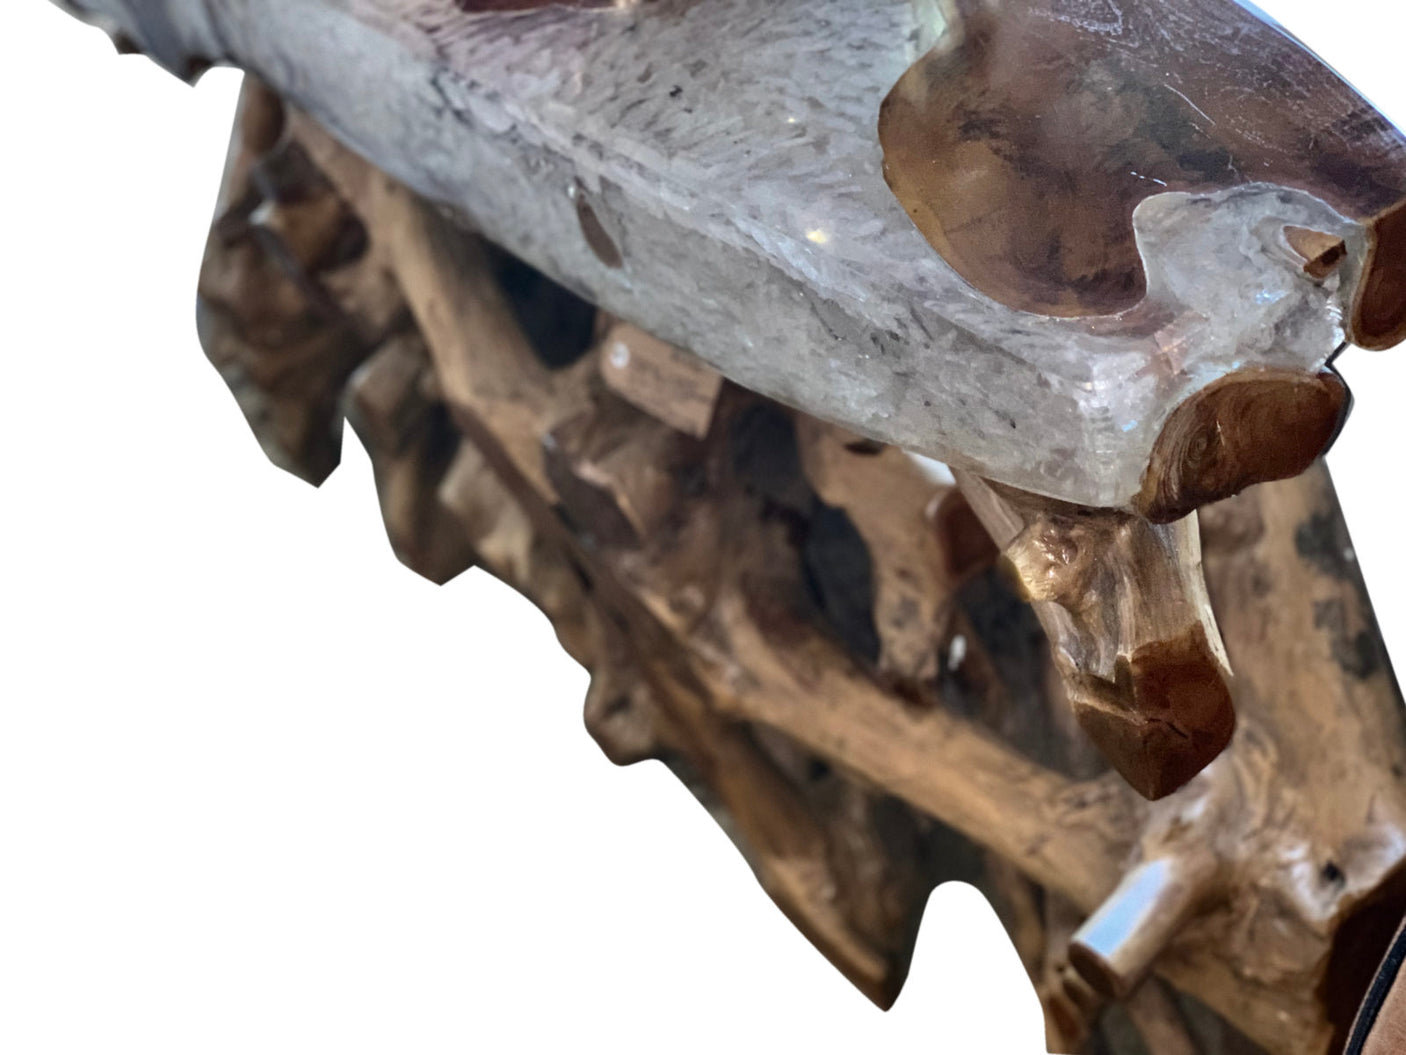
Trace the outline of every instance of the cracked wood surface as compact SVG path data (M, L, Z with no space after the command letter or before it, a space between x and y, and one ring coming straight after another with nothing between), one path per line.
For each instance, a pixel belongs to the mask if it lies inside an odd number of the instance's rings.
M1235 728L1229 666L1202 572L1198 519L1193 515L1172 525L1154 525L1134 515L1081 509L1013 491L959 472L958 483L1014 571L1054 645L1056 660L1079 722L1127 781L1148 799L1161 799L1182 787L1226 749Z

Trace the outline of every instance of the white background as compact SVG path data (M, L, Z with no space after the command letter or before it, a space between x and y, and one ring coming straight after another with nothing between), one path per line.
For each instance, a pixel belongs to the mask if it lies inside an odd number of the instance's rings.
M906 993L888 1016L873 1009L782 919L717 826L660 765L612 768L582 729L585 676L560 650L545 619L507 588L476 571L438 589L402 569L388 553L366 458L349 433L342 467L319 492L268 465L194 337L193 291L230 125L239 75L220 69L193 91L39 0L5 0L1 14L0 292L6 349L0 412L0 957L0 1053L228 1053L651 1052L1043 1052L1039 1006L990 909L972 889L949 884L932 896ZM1405 355L1352 353L1341 363L1359 407L1332 461L1389 643L1406 641L1406 593L1396 554ZM1399 25L1387 0L1282 0L1263 3L1400 122L1406 119Z

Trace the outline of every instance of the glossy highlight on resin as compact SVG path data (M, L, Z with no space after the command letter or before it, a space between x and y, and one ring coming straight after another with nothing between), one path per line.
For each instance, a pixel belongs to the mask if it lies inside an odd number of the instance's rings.
M1233 0L1029 0L949 0L934 47L905 74L881 107L880 127L887 181L921 231L963 277L992 298L1021 310L1063 317L1113 315L1138 305L1148 288L1134 233L1133 212L1143 200L1166 191L1205 193L1254 184L1272 184L1309 193L1368 230L1363 277L1353 309L1352 336L1359 344L1382 348L1406 338L1406 221L1399 208L1406 199L1406 137L1323 62L1280 27Z

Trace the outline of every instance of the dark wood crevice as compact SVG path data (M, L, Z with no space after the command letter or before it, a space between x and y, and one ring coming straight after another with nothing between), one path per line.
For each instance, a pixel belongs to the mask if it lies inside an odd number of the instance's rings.
M367 234L365 251L316 276L344 323L317 312L284 264L303 252L269 253L268 240L307 228L275 221L258 240L234 223L216 224L201 286L211 311L203 333L271 456L294 461L287 421L312 421L325 457L328 423L346 412L371 455L391 545L402 561L439 582L472 563L514 585L549 615L565 648L592 672L586 726L613 762L665 761L724 824L776 905L865 993L885 1007L902 987L928 891L949 878L974 882L991 898L1042 998L1056 1049L1243 1055L1251 1038L1290 1055L1323 1055L1335 1022L1327 994L1334 934L1355 948L1354 930L1399 874L1406 734L1389 662L1343 663L1381 641L1323 468L1206 509L1201 532L1209 590L1226 637L1242 731L1227 754L1181 793L1149 807L1107 769L1075 722L1083 674L1116 688L1151 716L1187 731L1203 725L1202 700L1183 701L1177 642L1191 641L1194 670L1221 672L1194 570L1196 522L1157 525L1128 514L1053 505L988 485L962 492L933 482L907 456L715 379L642 341L624 367L608 364L619 320L592 319L592 346L554 363L535 349L492 251L291 111L277 141L293 136ZM1070 960L1081 925L1116 893L1132 862L1210 863L1209 895L1108 947L1122 979L1155 975L1112 1013ZM224 204L245 209L252 159L236 151ZM1306 897L1286 845L1319 850ZM1250 921L1295 937L1291 943L1234 940ZM675 415L672 393L684 393L690 413ZM612 376L638 359L642 378Z

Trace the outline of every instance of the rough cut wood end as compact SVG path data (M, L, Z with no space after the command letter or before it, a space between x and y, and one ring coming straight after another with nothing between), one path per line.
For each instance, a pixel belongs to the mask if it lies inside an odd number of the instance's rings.
M1350 407L1351 395L1339 375L1328 369L1313 376L1265 370L1233 374L1213 384L1175 410L1161 431L1135 505L1140 513L1158 524L1179 520L1203 506L1228 498L1253 485L1298 476L1328 451L1337 437Z

